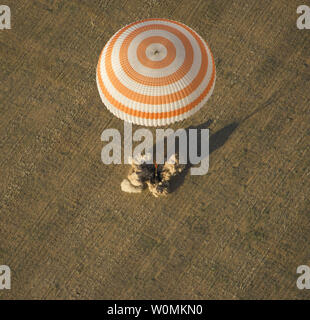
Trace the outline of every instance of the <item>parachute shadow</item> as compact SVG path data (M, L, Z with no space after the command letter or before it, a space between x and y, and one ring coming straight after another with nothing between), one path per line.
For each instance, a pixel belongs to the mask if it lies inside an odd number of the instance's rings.
M232 123L224 127L213 134L209 138L209 156L213 152L220 148L224 145L231 135L239 125L237 122L232 122ZM173 177L170 183L170 192L173 192L183 184L186 176L188 172L192 166L192 164L188 162L185 169L180 175ZM213 121L209 120L204 123L197 126L191 126L186 128L187 136L187 146L189 142L189 135L188 133L189 129L198 129L197 149L199 154L201 147L200 130L209 128ZM176 152L178 155L179 146L177 140L176 145ZM189 159L189 154L187 154L187 159Z

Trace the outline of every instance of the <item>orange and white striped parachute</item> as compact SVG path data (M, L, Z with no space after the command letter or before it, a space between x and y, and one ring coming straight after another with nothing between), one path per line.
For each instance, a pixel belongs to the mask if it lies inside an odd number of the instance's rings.
M200 109L206 102L211 95L215 84L216 75L214 58L206 42L194 31L182 23L165 19L147 19L129 24L117 32L106 44L100 56L97 68L97 85L102 101L113 114L125 121L146 126L161 126L185 119Z

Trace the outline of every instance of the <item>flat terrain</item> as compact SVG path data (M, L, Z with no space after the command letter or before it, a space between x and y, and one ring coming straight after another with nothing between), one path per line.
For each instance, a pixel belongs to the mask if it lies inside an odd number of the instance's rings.
M59 1L38 0L34 1L6 0L12 11L12 30L0 30L0 264L10 265L12 272L12 290L0 290L1 299L302 299L310 299L310 292L296 288L296 268L304 263L310 265L310 59L310 30L298 30L296 8L305 1L285 0L262 1L194 0L139 0L111 1L87 0ZM210 171L204 176L187 176L174 192L164 199L156 199L148 192L132 195L120 192L120 183L129 168L124 165L103 165L100 155L103 144L99 138L105 128L123 129L123 122L106 110L97 91L95 76L96 65L103 46L116 31L130 22L149 17L164 17L183 22L191 27L207 40L216 58L217 80L213 95L206 106L192 117L171 127L210 126Z

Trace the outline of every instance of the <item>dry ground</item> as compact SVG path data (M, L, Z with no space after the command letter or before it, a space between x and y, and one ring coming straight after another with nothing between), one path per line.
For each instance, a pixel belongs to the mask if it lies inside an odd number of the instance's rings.
M296 29L297 6L307 1L283 0L262 1L202 0L131 0L123 1L75 0L71 1L49 0L5 0L12 10L12 30L0 31L0 100L1 104L0 151L0 262L12 268L12 290L0 292L2 299L40 298L93 299L309 299L310 292L296 289L296 266L310 263L309 161L310 117L310 31ZM217 82L213 96L203 110L173 128L201 125L211 119L211 147L210 168L207 175L198 177L187 175L181 186L165 199L156 199L146 192L136 196L120 192L120 183L127 170L126 166L106 166L101 161L101 132L106 128L122 129L123 123L106 110L100 100L95 81L95 70L99 54L105 43L119 28L133 21L149 17L165 17L180 21L192 27L207 40L216 58Z

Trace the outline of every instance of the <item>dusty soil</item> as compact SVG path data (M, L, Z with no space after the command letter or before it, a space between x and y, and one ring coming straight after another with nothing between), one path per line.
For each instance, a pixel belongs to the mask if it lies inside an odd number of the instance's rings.
M296 26L298 0L249 1L205 0L90 1L5 0L12 10L12 29L0 31L0 100L1 104L0 155L0 264L10 265L12 272L12 289L0 291L1 299L78 299L309 299L310 292L296 288L296 268L302 264L310 264L309 155L310 115L310 30L298 30ZM187 175L174 193L163 199L156 199L147 192L135 195L120 192L120 183L129 169L124 165L104 165L99 158L103 144L99 137L105 128L123 129L123 122L107 111L101 102L96 86L95 71L99 53L108 39L121 27L131 22L148 17L164 17L181 21L194 29L207 40L216 58L217 82L213 96L201 111L185 121L171 127L205 126L211 128L210 167L207 175L196 177Z

